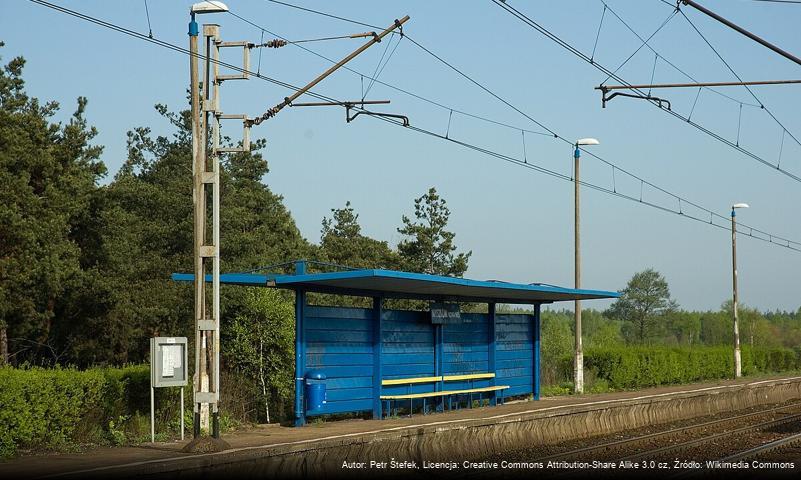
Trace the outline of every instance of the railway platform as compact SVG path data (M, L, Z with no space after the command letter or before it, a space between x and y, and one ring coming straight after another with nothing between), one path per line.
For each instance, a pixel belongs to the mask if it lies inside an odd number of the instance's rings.
M273 425L248 428L222 436L232 448L219 453L187 454L180 451L186 442L168 442L121 448L94 448L81 453L28 455L0 464L0 478L57 477L66 478L116 477L121 478L143 476L178 477L230 475L266 478L322 474L337 476L352 473L369 476L383 473L379 464L393 462L420 471L424 462L435 470L472 460L480 462L488 458L502 458L505 452L520 450L522 446L549 445L614 434L639 428L751 409L768 408L801 399L801 376L774 376L655 388L640 391L544 398L538 401L514 401L496 407L464 409L433 414L375 420L324 421L298 428Z

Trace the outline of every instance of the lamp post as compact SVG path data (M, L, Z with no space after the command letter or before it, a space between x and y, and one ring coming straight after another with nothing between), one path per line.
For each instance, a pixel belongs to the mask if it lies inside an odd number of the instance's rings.
M749 205L745 203L737 203L732 206L731 215L732 251L732 270L733 292L733 318L734 348L735 378L739 378L742 374L741 367L741 356L738 321L738 282L736 254L736 215L735 210L741 208L749 208Z
M195 15L227 12L229 7L218 1L204 1L191 6L188 32L190 43L190 91L191 101L193 196L194 223L193 227L194 247L194 271L195 367L193 387L194 439L200 439L201 423L208 429L210 405L213 417L212 436L219 440L219 414L218 410L219 392L219 268L219 177L213 174L211 183L207 183L210 176L206 159L206 113L201 102L198 68L198 26ZM207 184L213 194L212 235L212 244L207 244ZM212 263L212 311L208 313L205 280L206 262ZM208 55L209 45L207 40L205 91L209 92L208 77L209 64ZM209 353L213 358L211 362Z
M598 145L600 143L597 139L591 138L583 138L576 141L574 155L574 263L575 285L576 290L580 288L581 273L580 252L580 179L579 170L580 146ZM575 300L574 310L575 326L575 349L574 372L574 392L578 394L583 393L583 353L581 329L581 300Z

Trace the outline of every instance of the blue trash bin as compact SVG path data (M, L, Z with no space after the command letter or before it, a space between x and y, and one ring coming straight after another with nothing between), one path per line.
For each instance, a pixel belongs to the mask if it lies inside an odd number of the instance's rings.
M325 381L327 377L324 373L320 371L313 370L308 372L305 377L307 411L310 413L320 412L326 402L326 386Z

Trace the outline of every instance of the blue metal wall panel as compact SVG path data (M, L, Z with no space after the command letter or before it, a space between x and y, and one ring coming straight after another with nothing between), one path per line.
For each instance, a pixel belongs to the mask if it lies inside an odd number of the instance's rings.
M497 369L495 383L499 385L509 385L511 388L504 391L504 397L530 394L534 393L534 350L533 345L535 316L531 315L509 314L496 314Z
M320 411L313 414L307 413L307 415L319 415L354 412L364 411L368 411L372 410L372 399L362 399L360 400L345 400L326 403Z
M304 336L308 344L305 355L305 370L321 370L327 377L327 402L322 409L314 415L364 410L371 410L373 406L373 376L374 370L372 309L306 306L304 324Z
M306 351L311 353L320 354L328 353L335 354L345 353L350 354L372 354L372 346L366 346L363 342L353 343L348 343L346 342L333 344L324 342L314 342L307 345Z
M485 373L489 372L489 336L488 315L475 313L461 313L461 323L443 325L443 363L442 374L447 375ZM446 382L444 389L460 389L471 388L471 384L467 382ZM490 386L486 382L480 386Z
M305 306L302 336L306 343L303 358L304 370L319 370L326 374L327 402L321 411L313 414L324 414L376 410L375 398L381 394L423 393L444 387L435 383L387 386L376 388L378 376L383 380L441 375L483 373L491 371L491 362L495 365L496 379L445 382L444 389L462 389L486 387L494 385L510 385L503 396L530 394L534 392L535 377L534 372L534 315L496 314L494 358L491 358L491 329L488 314L462 313L462 323L432 326L429 312L381 310L380 329L376 324L376 309ZM437 328L441 329L441 346L437 357ZM381 351L377 359L373 351ZM380 336L380 344L373 343Z
M430 316L428 312L385 310L382 314L382 349L383 379L394 379L433 376L435 372L434 326L430 323ZM409 390L404 386L399 387L384 387L383 391L387 394L398 393L405 393ZM413 387L411 391L414 393L433 390L431 383Z

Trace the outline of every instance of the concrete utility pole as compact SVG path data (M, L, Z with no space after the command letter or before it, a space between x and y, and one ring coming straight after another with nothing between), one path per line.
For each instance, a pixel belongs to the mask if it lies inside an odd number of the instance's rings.
M260 117L252 120L243 114L223 114L220 108L220 85L227 80L247 80L249 76L249 54L254 45L248 42L223 42L220 38L220 27L215 24L204 24L205 56L198 56L198 26L194 15L227 12L229 7L219 1L207 0L193 5L190 11L191 19L189 26L190 48L190 76L193 170L194 233L195 339L194 416L194 440L185 447L185 451L208 451L207 447L196 448L201 436L201 426L208 430L210 408L212 420L212 450L221 450L228 447L220 438L218 405L220 397L219 367L220 361L220 153L250 152L250 127L272 116L337 69L407 21L409 17L404 17L379 34L369 33L373 38L354 52ZM243 125L243 138L241 147L221 147L220 142L220 120L240 120ZM233 67L240 73L232 75L219 75L220 48L234 47L243 49L243 67ZM210 261L212 270L211 306L206 286L206 270ZM201 100L198 58L205 60L203 95ZM209 194L211 192L211 233L207 226ZM295 394L301 399L302 390ZM357 34L353 38L369 35Z
M195 20L195 13L194 8L190 11L191 19L189 26L190 54L190 87L192 131L192 150L193 196L194 264L195 280L194 284L195 314L195 368L193 388L196 393L203 390L200 378L201 374L200 361L201 353L205 361L205 334L201 333L199 327L199 322L205 318L204 297L204 283L202 279L204 272L203 258L201 254L201 247L203 243L203 237L199 233L204 231L204 218L199 212L199 194L203 189L198 172L205 170L204 151L203 147L205 143L200 126L200 87L198 69L198 25ZM199 435L200 421L200 412L197 401L194 405L194 424L195 438Z
M575 289L579 289L581 284L580 230L580 146L593 145L599 145L598 140L591 138L585 138L577 141L575 145L574 158L574 263ZM581 300L575 300L574 307L575 331L574 387L574 392L578 394L583 393L584 389L583 362L583 353L581 323Z
M205 41L205 56L198 57L198 26L195 20L195 14L225 12L228 8L221 2L206 1L193 5L189 27L190 45L190 82L192 117L194 233L195 299L195 368L194 389L194 438L199 440L202 427L209 431L209 414L212 419L211 431L214 438L219 440L219 410L220 300L220 154L228 152L246 152L250 150L248 119L243 115L224 115L220 110L219 87L224 80L248 79L247 73L236 75L219 75L219 49L225 47L238 47L244 49L243 70L247 72L249 65L249 50L247 42L224 42L220 41L219 26L214 24L203 25L203 34ZM224 148L220 146L220 123L221 119L237 119L243 122L244 129L242 146L237 148ZM203 98L201 99L198 58L203 58L205 63L203 87ZM210 262L212 273L212 285L210 295L206 287L206 271ZM207 225L209 201L211 194L211 232Z
M732 206L731 214L732 250L732 268L733 290L733 318L734 348L735 378L740 378L742 374L741 365L741 353L739 336L738 317L738 286L736 254L736 216L735 209L742 208L749 208L748 204L743 203L739 203Z

